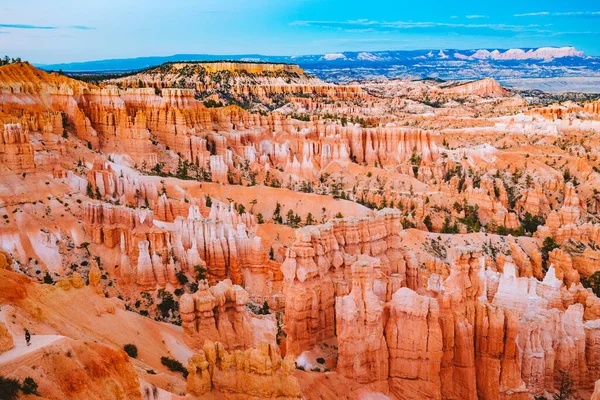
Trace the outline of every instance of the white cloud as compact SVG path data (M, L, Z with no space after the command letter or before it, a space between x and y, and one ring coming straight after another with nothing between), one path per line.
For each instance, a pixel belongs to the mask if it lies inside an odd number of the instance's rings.
M515 17L521 17L542 16L591 16L600 15L600 11L582 11L560 12L550 12L544 11L542 12L537 12L518 14L514 14Z
M469 19L478 19L487 18L487 16L483 15L466 15L466 18Z
M514 14L515 17L519 17L536 16L543 16L551 14L548 12L534 12L532 13Z
M390 30L413 29L440 28L455 28L478 29L488 29L502 31L525 32L535 32L539 33L552 32L547 30L542 30L540 25L534 24L522 25L500 24L468 23L458 23L422 21L379 21L362 19L360 20L348 20L344 21L324 20L316 20L294 21L289 24L293 26L312 26L339 30L342 29L346 31L351 30L371 28L373 30Z

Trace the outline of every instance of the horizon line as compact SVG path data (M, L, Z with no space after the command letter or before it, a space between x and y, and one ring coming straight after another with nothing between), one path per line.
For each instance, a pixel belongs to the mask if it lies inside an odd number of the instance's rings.
M228 54L206 53L178 53L162 55L148 55L129 57L119 57L100 59L94 59L79 61L70 61L50 63L36 62L30 62L39 67L46 66L64 65L97 62L104 62L126 60L132 60L150 58L162 58L180 56L194 56L227 57L257 56L268 57L290 57L288 58L300 57L321 56L329 54L360 53L402 52L423 51L468 51L485 50L492 51L496 50L501 51L517 49L525 50L529 50L545 48L559 49L564 48L572 48L583 53L583 57L598 56L594 54L587 54L584 50L579 50L572 44L567 46L549 46L503 47L455 48L427 48L405 49L362 50L349 50L320 53L292 55L286 54L246 53ZM226 58L218 61L227 61ZM177 60L182 62L187 60Z

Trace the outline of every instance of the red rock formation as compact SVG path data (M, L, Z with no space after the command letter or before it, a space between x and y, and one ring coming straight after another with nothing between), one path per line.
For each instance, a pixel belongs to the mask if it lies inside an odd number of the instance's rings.
M483 286L480 275L482 268L481 255L475 248L465 247L455 247L451 256L450 276L443 282L443 290L437 294L440 311L440 324L444 341L440 375L442 386L442 397L449 397L455 396L465 399L476 399L476 379L475 356L473 345L475 336L475 316L473 310L476 299L482 294Z
M289 251L287 260L281 266L286 282L286 287L284 291L286 298L285 330L287 334L286 343L287 354L299 355L303 351L311 348L315 345L334 336L334 287L332 282L323 278L324 271L320 272L313 258L317 255L312 247L310 233L299 230L296 234L296 241Z
M0 354L9 350L13 348L14 346L13 338L12 336L6 327L4 323L0 322Z
M481 399L519 398L528 399L524 386L520 377L519 352L517 341L518 329L518 313L510 310L506 310L488 303L478 302L476 306L475 336L476 340L475 346L476 358L477 388L477 397Z
M474 95L484 97L504 97L509 95L509 92L503 88L497 81L491 78L484 79L459 85L450 87L442 90L443 93L457 95Z
M21 123L15 124L4 124L0 133L0 164L4 165L18 173L27 172L32 172L35 170L34 155L34 149L30 142L28 130L22 128Z
M583 111L594 114L594 103L587 103L585 109L575 103L569 101L562 104L552 104L548 106L539 108L534 108L525 112L528 115L539 115L546 119L551 120L568 119Z
M528 212L534 216L539 215L546 216L550 210L550 204L544 192L543 188L540 184L536 184L534 188L528 189L524 192L522 197L517 201L517 206L523 213Z
M250 313L245 307L248 300L248 294L242 287L232 284L230 280L224 280L209 288L205 281L201 285L198 291L192 295L184 294L181 299L180 311L184 330L186 343L197 350L204 345L205 340L220 340L228 350L244 350L262 343L275 343L277 328L275 319L271 316L261 316Z
M187 391L192 394L198 396L208 394L214 396L242 396L248 398L260 398L264 399L277 398L302 398L299 383L291 374L295 368L294 360L290 356L282 358L276 346L264 344L244 351L227 352L224 345L218 342L207 341L199 352L190 359L188 364Z
M600 381L596 381L595 386L594 392L590 400L600 400Z
M557 278L563 281L567 287L570 287L571 283L578 283L580 279L579 273L574 269L572 257L567 253L559 249L556 249L549 253L549 263L554 266L556 270Z
M501 201L494 199L494 184L489 180L483 180L480 188L475 188L468 186L465 192L465 197L468 203L478 205L478 218L483 224L487 224L493 221L499 226L503 226L509 229L517 229L520 225L517 215L508 211Z
M442 349L443 345L438 302L428 297L422 296L407 288L400 288L393 296L388 306L390 314L385 330L385 337L389 348L390 364L389 377L390 393L398 398L409 399L420 399L424 398L441 399L440 367L443 354Z
M126 353L103 345L63 338L63 340L44 347L43 353L27 358L21 358L19 363L15 367L11 375L22 381L29 376L39 385L38 391L43 398L52 400L92 398L118 398L130 400L141 400L140 383L134 367Z
M360 383L386 382L388 377L388 351L386 342L383 332L383 302L373 293L373 283L375 259L364 257L352 265L352 291L346 296L336 298L336 334L339 344L337 369L339 373Z
M140 80L147 87L156 87L160 88L183 84L202 92L211 92L220 87L226 82L231 88L231 93L237 97L246 98L256 97L266 101L276 95L307 95L311 94L338 99L367 98L366 93L356 86L339 86L326 83L317 78L305 76L303 70L296 65L221 62L169 63L129 77L116 79L113 83L130 87L138 87Z
M593 101L595 102L590 102L585 104L584 107L585 112L586 112L593 115L598 116L600 115L600 101Z

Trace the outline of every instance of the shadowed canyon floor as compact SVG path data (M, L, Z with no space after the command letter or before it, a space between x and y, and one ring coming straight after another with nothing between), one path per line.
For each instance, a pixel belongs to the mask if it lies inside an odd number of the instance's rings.
M492 79L469 82L388 80L335 85L307 75L299 67L285 64L180 62L162 65L136 74L88 83L17 62L0 67L0 376L22 381L31 376L44 399L240 399L244 398L453 399L548 399L562 390L572 390L574 398L592 398L600 372L600 101L533 106ZM25 343L25 329L31 333L31 347Z

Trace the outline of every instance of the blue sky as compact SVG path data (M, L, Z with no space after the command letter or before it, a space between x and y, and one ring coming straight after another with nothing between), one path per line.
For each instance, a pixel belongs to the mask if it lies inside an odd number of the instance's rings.
M555 46L574 46L590 55L600 55L600 1L526 1L520 0L451 2L446 0L409 1L351 0L143 0L44 0L0 0L0 55L18 56L35 63L51 63L183 53L296 55L325 53L342 51L459 48L499 48Z

